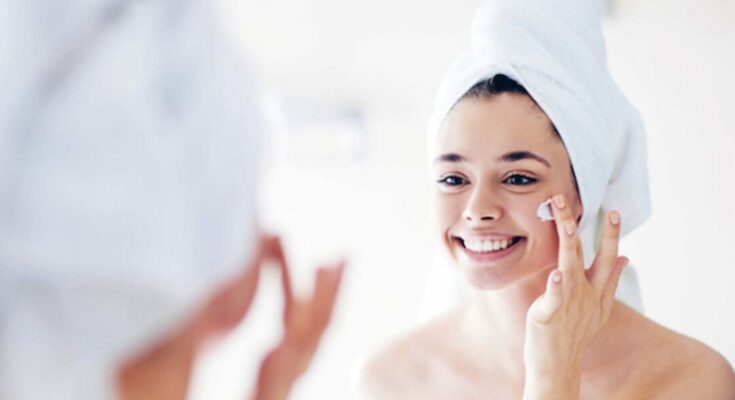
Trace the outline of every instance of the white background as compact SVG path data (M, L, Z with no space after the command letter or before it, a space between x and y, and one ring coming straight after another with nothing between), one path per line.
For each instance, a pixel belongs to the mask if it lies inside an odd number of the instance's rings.
M434 260L425 151L425 128L435 89L452 58L467 46L469 25L479 0L375 0L371 1L302 0L220 0L225 29L248 56L265 90L306 104L317 103L317 109L356 109L363 118L355 134L365 141L356 143L340 139L344 126L332 123L335 134L310 139L286 132L269 135L270 151L262 176L261 215L264 226L283 234L293 263L298 287L307 291L312 267L345 254L350 262L334 320L313 366L294 391L294 399L340 399L349 397L354 374L364 353L416 323L428 273ZM647 128L653 212L653 218L623 241L623 251L637 267L647 317L706 343L735 363L735 139L735 77L735 3L730 0L626 0L613 2L604 26L610 67L620 86L642 113ZM253 315L200 365L192 398L240 398L252 379L254 364L277 334L279 298L274 278L266 276Z

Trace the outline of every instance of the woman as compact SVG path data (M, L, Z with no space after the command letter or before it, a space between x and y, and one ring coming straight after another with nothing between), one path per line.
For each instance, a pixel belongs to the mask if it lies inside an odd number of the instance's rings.
M341 277L341 267L321 269L316 275L314 295L298 300L291 293L284 253L277 239L260 237L255 202L261 131L254 95L257 91L217 27L213 4L205 0L140 2L125 0L53 2L8 1L0 11L0 83L0 259L0 399L186 399L194 363L208 341L233 329L245 316L256 289L261 263L274 260L282 271L284 293L283 338L262 362L252 394L254 399L285 399L295 381L305 370L328 323Z
M735 375L725 359L704 345L654 323L613 297L619 277L627 259L618 255L618 237L641 224L648 214L644 143L641 121L614 84L606 68L600 27L601 5L593 2L498 1L484 3L473 26L473 52L456 62L439 91L430 145L438 226L437 237L450 260L472 288L469 301L394 341L365 364L361 388L365 399L538 399L735 398ZM551 199L552 223L538 217L547 199Z

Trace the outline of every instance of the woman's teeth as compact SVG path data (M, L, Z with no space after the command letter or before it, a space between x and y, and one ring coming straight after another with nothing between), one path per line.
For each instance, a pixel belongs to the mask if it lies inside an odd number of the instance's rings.
M480 253L485 252L491 252L496 251L503 250L514 244L515 244L516 240L463 240L464 245L467 249L471 251Z

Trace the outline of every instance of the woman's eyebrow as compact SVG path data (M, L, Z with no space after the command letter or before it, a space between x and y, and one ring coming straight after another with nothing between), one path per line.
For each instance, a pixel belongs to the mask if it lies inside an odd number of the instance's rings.
M497 160L501 161L512 162L526 159L530 159L535 160L545 165L550 168L551 166L547 160L540 156L532 152L528 151L515 151L504 154Z
M435 164L439 162L444 162L457 163L466 161L466 158L458 154L454 153L447 153L441 155L434 160L432 164Z

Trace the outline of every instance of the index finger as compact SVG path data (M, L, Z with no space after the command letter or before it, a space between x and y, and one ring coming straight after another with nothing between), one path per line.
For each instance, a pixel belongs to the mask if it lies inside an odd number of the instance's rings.
M583 273L584 269L584 263L582 255L582 247L578 232L578 228L570 207L563 194L559 194L553 197L552 208L559 241L558 268L566 275L579 275Z
M314 314L315 322L321 331L324 329L330 320L332 311L334 306L338 290L340 286L345 265L345 261L341 260L336 266L329 269L320 269L318 272L312 301L314 309Z

